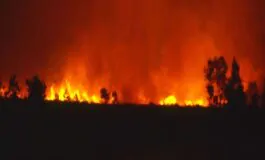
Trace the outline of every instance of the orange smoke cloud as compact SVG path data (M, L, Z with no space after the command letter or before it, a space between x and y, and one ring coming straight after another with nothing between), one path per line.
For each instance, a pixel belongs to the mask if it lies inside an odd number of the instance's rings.
M167 104L176 103L192 105L199 104L206 104L207 96L205 89L205 81L203 75L203 69L208 58L215 56L224 55L230 65L232 57L236 56L241 66L241 74L244 82L263 79L263 71L262 54L264 50L262 36L264 32L261 26L265 26L259 17L261 15L263 3L257 1L223 0L207 0L203 1L193 0L188 2L184 0L175 1L169 0L106 0L74 1L67 0L52 2L42 1L25 4L24 9L14 8L13 19L17 17L27 17L22 15L28 15L28 19L23 19L24 23L16 21L16 25L12 37L16 40L5 46L3 52L10 53L20 52L13 61L6 57L2 58L1 73L8 76L12 73L16 73L23 78L38 73L47 82L48 88L47 94L50 100L54 98L55 93L59 94L59 99L63 100L62 93L69 89L73 100L76 94L79 99L98 102L100 88L105 87L111 91L117 91L121 101L125 103L150 103L150 102ZM8 63L13 65L8 70L3 68ZM20 68L14 64L22 64Z

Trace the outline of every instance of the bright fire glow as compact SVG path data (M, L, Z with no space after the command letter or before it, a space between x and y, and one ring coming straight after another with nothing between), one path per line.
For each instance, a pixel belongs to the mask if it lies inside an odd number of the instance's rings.
M68 80L64 82L66 83L64 83L58 87L51 86L48 90L47 97L46 99L50 101L56 100L63 101L71 101L80 102L97 103L101 103L100 98L98 95L94 94L89 94L88 91L87 91L83 89L72 87Z
M54 85L48 88L46 100L50 101L58 100L61 101L84 102L89 103L101 103L101 99L99 93L90 93L82 88L77 88L72 86L69 81L66 80L65 83L61 84L59 87L55 87ZM170 95L163 98L156 103L157 104L164 106L182 105L185 106L194 106L198 105L204 107L208 106L208 104L207 100L203 98L199 99L191 100L187 100L179 101L175 95ZM138 99L139 97L139 103L142 104L146 104L150 103L149 99L145 97L142 93L140 93ZM109 101L111 102L112 97Z
M204 107L208 106L207 100L206 100L202 98L203 99L191 100L186 100L183 102L179 102L175 96L173 95L171 95L167 97L161 100L160 100L159 104L162 105L167 105L165 106L174 105L178 105L176 104L180 105L191 106L196 106L198 105Z
M177 104L177 100L175 96L171 95L172 96L169 96L164 99L160 101L160 105L176 105Z

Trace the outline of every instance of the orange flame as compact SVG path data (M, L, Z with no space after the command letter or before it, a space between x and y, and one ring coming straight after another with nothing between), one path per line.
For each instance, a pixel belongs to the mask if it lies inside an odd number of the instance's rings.
M177 96L171 95L167 97L161 100L160 100L159 104L162 105L168 105L166 106L173 105L180 105L191 106L195 106L199 105L197 106L207 107L208 105L208 103L206 99L200 98L202 99L190 100L184 100L184 102L179 102L176 97Z
M58 87L51 86L48 91L46 99L50 101L58 100L61 101L72 101L81 102L96 103L100 103L100 97L95 94L89 94L84 88L80 88L72 87L72 86L69 81L66 80L65 83L64 83Z
M82 102L91 103L101 103L101 99L99 95L99 92L98 94L92 93L90 93L83 88L79 88L72 86L70 82L66 80L66 81L57 87L55 87L55 84L48 88L46 100L51 101L57 100L62 101ZM164 106L182 105L187 106L196 106L198 105L203 107L207 107L208 103L206 99L205 98L193 99L195 100L190 99L181 101L174 95L170 95L163 98L156 103L157 104ZM138 98L140 104L146 104L150 103L150 100L141 92L140 91ZM112 101L111 99L110 102Z
M159 102L160 105L176 105L177 104L177 100L175 96L171 95L172 96L169 96Z

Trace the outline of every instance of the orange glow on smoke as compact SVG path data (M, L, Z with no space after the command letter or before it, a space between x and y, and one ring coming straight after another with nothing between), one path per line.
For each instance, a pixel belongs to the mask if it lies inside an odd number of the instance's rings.
M6 79L10 72L23 76L39 73L47 84L47 100L72 101L92 103L101 103L100 89L104 87L110 92L117 91L119 103L126 103L147 104L152 103L169 106L178 104L182 106L194 106L198 105L208 106L205 80L203 71L208 59L217 56L225 56L230 70L233 55L237 58L241 68L240 73L245 87L249 81L263 81L264 69L264 25L260 18L259 12L263 11L255 1L252 5L252 1L228 0L193 1L177 0L89 0L58 2L51 4L43 0L36 3L27 3L29 9L23 6L21 10L13 7L20 12L16 14L22 16L10 16L14 18L27 18L18 20L15 26L16 19L6 22L7 27L15 31L6 43L1 51L7 55L19 52L11 56L0 57L1 73ZM0 93L3 97L6 89L0 89ZM26 97L23 93L19 97ZM18 57L16 59L6 57Z

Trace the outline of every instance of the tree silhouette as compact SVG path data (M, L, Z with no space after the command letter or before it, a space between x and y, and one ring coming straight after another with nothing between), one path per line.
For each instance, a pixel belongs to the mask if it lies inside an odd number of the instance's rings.
M106 88L102 88L100 91L100 96L104 103L107 104L109 101L110 97L108 92Z
M44 101L45 99L46 88L47 88L45 83L43 81L42 82L38 76L35 76L30 79L28 79L27 78L26 83L28 90L28 99L33 101L40 102Z
M9 80L9 84L8 89L5 93L5 97L13 99L17 99L18 97L18 93L20 92L20 88L16 78L16 75L12 75Z
M214 57L213 59L209 59L207 65L204 70L205 78L207 81L207 90L209 98L209 103L217 106L218 105L222 104L225 99L224 92L226 87L227 79L226 75L228 70L228 67L226 62L223 56L219 57Z
M234 56L232 64L232 68L231 77L229 78L225 93L225 97L226 97L228 102L228 106L235 108L241 107L245 107L246 105L246 97L244 91L243 84L242 86L242 81L240 77L240 68Z
M250 104L250 107L254 108L258 108L259 106L259 99L260 97L258 93L258 87L256 82L250 82L248 85L247 95L249 106Z
M112 94L112 104L118 104L118 95L116 91L113 91Z

